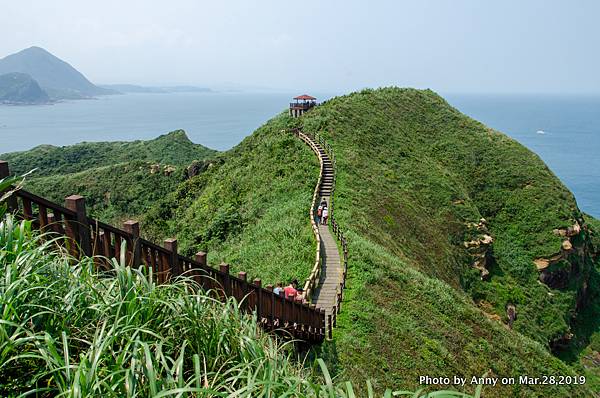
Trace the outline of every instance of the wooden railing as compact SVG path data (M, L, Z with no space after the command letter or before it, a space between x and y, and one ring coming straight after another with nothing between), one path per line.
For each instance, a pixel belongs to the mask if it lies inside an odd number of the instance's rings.
M332 319L327 319L329 338L331 338L332 327L337 326L337 316L340 312L343 299L343 292L346 284L346 280L348 269L348 246L346 238L343 231L335 217L334 201L337 176L337 167L335 154L330 144L326 142L323 136L318 133L310 136L324 149L331 161L333 172L333 179L329 203L329 217L331 228L341 247L343 256L342 272L343 272L341 283L337 286L336 299L336 304L332 311Z
M19 188L8 200L9 210L26 220L31 220L34 226L44 232L52 232L64 237L64 245L74 257L91 256L99 268L109 270L110 258L124 259L126 265L133 267L145 267L156 283L167 283L181 275L190 277L203 289L214 293L223 298L233 296L239 301L242 308L249 312L255 312L260 325L266 330L282 332L293 337L311 342L321 342L325 336L325 310L312 305L284 297L283 292L279 295L274 294L272 284L263 289L260 278L249 283L246 272L241 272L236 276L230 274L228 264L222 263L217 270L207 265L206 253L198 252L193 260L178 254L177 239L165 239L164 248L140 237L139 223L135 221L124 222L123 230L86 216L85 199L77 194L66 198L64 207ZM7 162L0 161L0 179L10 175Z
M321 275L322 264L321 247L321 239L318 226L315 220L315 212L318 206L319 194L323 173L323 161L320 155L319 150L314 144L312 140L298 129L296 129L292 132L312 148L319 160L320 166L320 171L318 180L314 190L311 205L309 212L312 227L316 242L316 252L314 265L309 276L305 281L304 290L307 298L312 297L312 291L317 285Z
M298 109L307 110L317 106L316 102L294 102L290 103L290 108L293 109Z

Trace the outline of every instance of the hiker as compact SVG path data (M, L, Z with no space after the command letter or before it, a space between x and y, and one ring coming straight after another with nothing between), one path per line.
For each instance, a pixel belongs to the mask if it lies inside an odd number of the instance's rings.
M325 207L322 212L322 223L323 225L327 225L328 212L328 208L326 207Z
M305 301L305 292L302 288L298 288L297 290L297 294L295 298L296 301L301 302L301 303Z
M297 295L298 291L297 292L298 283L297 279L294 279L290 284L284 288L285 296L286 298L290 298L293 299Z
M283 286L282 288L283 283L281 282L277 282L276 286L273 291L274 294L278 296L279 296L282 291L283 291Z
M322 213L323 207L323 203L322 203L318 206L317 211L317 224L320 224L321 220Z

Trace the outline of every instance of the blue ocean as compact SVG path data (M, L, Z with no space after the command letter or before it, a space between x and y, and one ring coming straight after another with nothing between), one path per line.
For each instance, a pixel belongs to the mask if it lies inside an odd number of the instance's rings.
M293 93L255 93L229 92L220 93L133 94L101 97L94 100L75 101L39 106L0 106L0 153L30 149L39 144L67 145L85 141L100 141L150 139L176 129L185 129L192 141L219 150L230 149L275 114L285 109ZM449 103L464 113L514 138L538 154L561 180L573 191L582 210L600 218L600 97L509 95L471 95L443 94ZM320 100L332 96L316 92Z

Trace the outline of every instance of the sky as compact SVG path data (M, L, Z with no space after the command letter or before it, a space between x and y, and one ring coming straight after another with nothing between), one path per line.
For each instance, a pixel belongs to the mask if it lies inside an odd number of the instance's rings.
M196 0L105 0L99 1L63 0L2 0L0 17L0 57L34 45L42 47L71 64L96 83L126 83L150 85L193 84L212 87L227 86L299 90L308 92L343 91L392 85L425 88L451 93L544 93L600 94L600 25L597 21L600 11L600 0L563 1L513 0L492 1L430 0L395 1L313 0L200 1Z

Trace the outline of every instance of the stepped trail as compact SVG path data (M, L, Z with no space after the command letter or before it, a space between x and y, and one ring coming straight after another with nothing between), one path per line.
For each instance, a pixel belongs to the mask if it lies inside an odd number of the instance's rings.
M344 270L338 247L333 235L328 225L317 224L320 238L319 241L320 246L319 248L321 260L321 272L315 288L312 294L312 303L318 307L325 309L326 319L331 315L335 318L335 312L339 305L340 286L343 286L344 280ZM306 142L313 150L319 159L322 166L320 179L318 185L318 195L316 203L317 205L323 201L325 201L330 212L328 224L333 223L333 211L332 196L334 184L334 176L335 170L331 159L321 144L315 139L307 134L299 133L299 138ZM319 222L315 216L314 223Z

